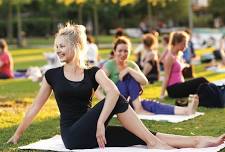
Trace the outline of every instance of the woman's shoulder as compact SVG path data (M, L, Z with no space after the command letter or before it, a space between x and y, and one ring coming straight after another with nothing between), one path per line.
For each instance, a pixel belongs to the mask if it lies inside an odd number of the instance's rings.
M85 70L89 73L87 74L94 74L95 76L95 74L99 69L100 71L100 68L96 66L94 66L92 67L83 69Z
M4 53L0 53L0 57L3 58L7 58L11 55L7 52L2 52Z
M110 60L107 60L105 64L114 64L115 62L116 61L112 59L108 59Z
M55 74L59 72L60 72L63 67L64 66L62 66L58 67L49 69L45 72L45 75L51 74Z
M149 51L147 54L148 58L153 59L157 57L158 55L158 51L156 50L151 50L153 51Z
M132 66L133 67L138 66L134 61L130 60L127 61L128 66Z
M116 64L115 60L111 59L107 61L106 61L104 65L104 67L105 67L109 68L115 66Z
M91 71L100 69L100 68L96 66L94 66L90 67L84 68L84 70Z
M172 52L168 50L166 54L165 58L170 59L174 59L176 57L171 53Z
M127 60L127 63L130 64L137 64L135 62L131 60Z
M55 84L53 83L57 80L55 79L60 79L60 75L61 77L60 73L62 70L61 71L62 67L56 67L58 68L53 68L46 71L45 73L45 77L49 85L50 83L50 85Z

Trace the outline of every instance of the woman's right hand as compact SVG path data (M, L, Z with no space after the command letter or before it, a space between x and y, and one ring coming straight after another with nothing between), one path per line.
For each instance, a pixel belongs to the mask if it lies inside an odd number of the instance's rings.
M20 135L15 134L6 142L9 143L17 144L20 138Z
M105 128L104 123L102 123L99 121L98 120L96 134L97 142L99 146L99 148L104 148L107 143L105 136Z

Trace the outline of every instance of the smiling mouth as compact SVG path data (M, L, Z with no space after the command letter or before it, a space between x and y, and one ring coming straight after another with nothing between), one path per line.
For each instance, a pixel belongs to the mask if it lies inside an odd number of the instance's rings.
M65 56L65 55L61 53L57 53L58 57L61 58Z

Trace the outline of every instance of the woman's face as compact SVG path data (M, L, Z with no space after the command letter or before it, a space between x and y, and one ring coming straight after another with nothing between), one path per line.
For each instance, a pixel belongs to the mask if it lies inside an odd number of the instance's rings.
M72 61L73 61L74 58L76 54L74 50L74 45L68 42L71 42L64 36L57 36L55 39L54 47L55 51L57 54L61 62L65 62L68 63Z
M128 59L129 52L129 48L127 44L125 44L121 43L120 45L119 43L114 51L114 57L117 61L122 62L123 62Z
M184 51L187 47L188 43L186 39L182 39L184 40L176 45L178 45L178 49L181 51Z

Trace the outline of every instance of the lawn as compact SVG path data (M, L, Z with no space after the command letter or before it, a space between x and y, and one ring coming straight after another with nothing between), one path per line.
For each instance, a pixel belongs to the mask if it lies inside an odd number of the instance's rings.
M35 37L27 37L25 40L25 44L29 47L37 47L35 46L41 47L48 46L52 45L54 41L53 36L50 36L45 38L39 37L41 38ZM94 36L96 43L101 44L111 44L113 41L114 37L111 35L101 35L97 36ZM131 38L132 43L138 43L142 40L141 39L137 38ZM13 42L16 42L16 39L14 39ZM16 46L12 46L13 48Z
M16 147L23 145L43 139L51 137L56 134L59 134L59 122L58 117L59 115L57 107L53 97L50 98L44 107L38 115L32 124L27 130L22 137L19 144L15 145L5 144L15 130L24 115L26 110L32 102L39 88L39 84L30 80L26 79L15 79L13 80L0 80L0 147L0 151L19 151ZM205 115L191 120L176 124L164 122L147 121L143 121L148 128L154 131L158 131L166 133L170 133L184 135L209 135L216 136L225 133L225 109L220 109L212 108L214 109L204 108L200 107L198 111L205 112ZM27 68L30 66L40 66L46 63L43 56L43 52L50 51L53 49L49 48L45 48L37 49L31 48L33 49L15 49L11 51L15 62L15 69L22 69ZM225 74L214 74L213 72L205 71L204 65L195 66L195 76L205 76L208 80L212 81L224 78ZM143 98L158 98L160 93L161 81L152 85L149 85L145 87L143 95L142 94ZM101 56L105 58L110 50L100 50ZM174 104L174 100L167 98L163 102ZM118 124L117 120L112 120L110 124ZM205 52L201 51L196 52L199 55Z

